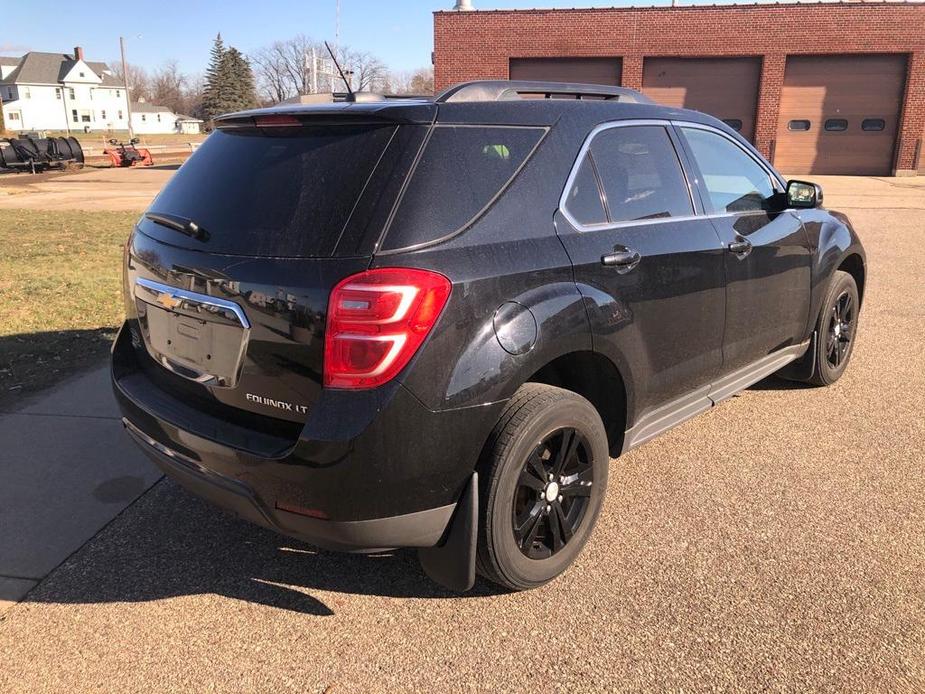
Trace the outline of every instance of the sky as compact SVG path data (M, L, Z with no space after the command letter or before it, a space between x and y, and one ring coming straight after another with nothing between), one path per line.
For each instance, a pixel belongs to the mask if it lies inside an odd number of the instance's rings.
M213 38L220 31L225 42L248 54L267 44L301 33L314 39L335 41L337 0L191 0L157 3L128 0L99 6L107 11L88 10L86 5L49 0L0 0L3 31L0 37L0 55L20 55L26 51L71 52L76 45L84 47L86 59L113 63L119 59L119 35L125 36L127 61L152 70L171 58L177 60L181 71L191 75L205 71ZM432 11L452 8L455 0L340 0L340 43L374 54L395 70L405 71L428 66L433 45ZM472 0L477 9L552 7L602 7L636 5L668 5L671 0L612 0L605 2L522 0ZM689 0L681 0L681 4L694 4Z

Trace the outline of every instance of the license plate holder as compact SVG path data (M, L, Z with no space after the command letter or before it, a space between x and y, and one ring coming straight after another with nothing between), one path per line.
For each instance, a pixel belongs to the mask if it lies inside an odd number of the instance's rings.
M189 292L150 282L155 287L144 286L136 294L136 302L145 345L150 355L164 367L185 378L209 385L232 387L237 383L249 334L249 325L240 308L225 300ZM161 304L156 306L151 299ZM237 310L229 309L229 304Z

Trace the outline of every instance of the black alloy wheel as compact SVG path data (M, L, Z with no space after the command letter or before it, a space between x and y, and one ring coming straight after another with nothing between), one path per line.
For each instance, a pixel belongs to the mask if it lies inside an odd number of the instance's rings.
M594 473L588 443L574 428L566 427L552 432L532 451L523 465L515 492L512 517L514 535L521 552L530 559L546 559L558 552L573 538L585 515L592 489Z
M479 467L479 507L480 511L476 568L481 576L514 591L534 588L555 579L573 563L590 536L602 507L608 478L609 442L601 416L593 404L577 393L547 384L524 383L507 403L488 441Z
M813 354L814 361L812 375L802 380L820 386L830 385L839 379L846 369L851 358L857 337L860 303L860 296L856 281L852 275L843 271L835 271L817 320L815 347Z
M832 307L826 339L825 353L827 361L832 368L839 369L849 353L854 332L856 308L851 292L846 289L839 294Z

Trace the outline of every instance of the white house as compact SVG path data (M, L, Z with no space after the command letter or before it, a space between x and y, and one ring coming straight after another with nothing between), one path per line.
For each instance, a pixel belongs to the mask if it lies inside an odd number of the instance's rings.
M177 133L176 121L177 117L169 108L148 103L143 101L132 103L132 124L135 134Z
M82 47L76 47L73 54L30 52L19 58L0 57L0 91L5 127L12 131L35 130L128 130L127 94L124 85L119 82L105 63L85 61Z
M192 134L200 132L201 120L174 113L168 107L156 105L141 100L132 104L132 121L133 131L137 134L162 134L177 133Z

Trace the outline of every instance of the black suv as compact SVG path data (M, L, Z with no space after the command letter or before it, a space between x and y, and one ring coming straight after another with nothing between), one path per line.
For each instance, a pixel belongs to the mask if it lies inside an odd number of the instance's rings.
M113 349L112 378L126 428L155 463L187 489L247 519L325 548L357 552L412 546L431 578L458 591L472 587L476 573L513 590L541 586L567 568L587 541L603 503L610 460L773 373L823 386L840 378L851 356L866 273L864 250L845 216L823 210L818 186L782 179L753 147L723 122L700 113L658 106L639 93L622 88L544 83L481 82L456 86L432 100L389 100L364 94L333 104L284 106L228 115L156 198L132 232L125 256L126 322Z

